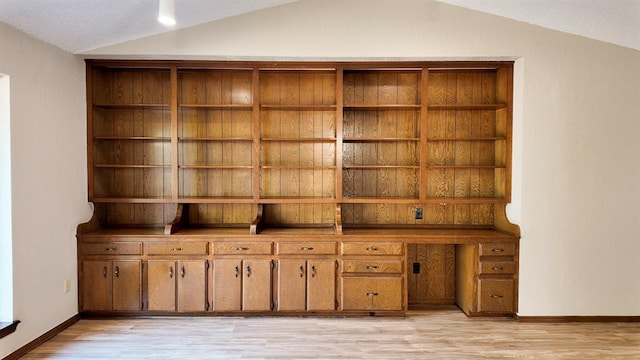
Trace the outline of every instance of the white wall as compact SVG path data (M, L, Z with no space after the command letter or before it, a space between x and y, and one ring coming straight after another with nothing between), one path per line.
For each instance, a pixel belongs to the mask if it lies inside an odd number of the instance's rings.
M84 78L84 64L80 58L34 39L0 22L0 72L10 76L11 84L10 116L11 120L13 271L14 292L13 296L14 318L22 322L14 333L0 340L0 358L6 356L64 321L77 314L77 274L75 226L91 217L91 213L87 198L86 159L86 128ZM69 294L64 292L65 279L72 279L72 290Z
M11 192L10 123L10 77L0 73L0 321L4 322L13 321L13 299L12 294L13 282L12 259Z
M514 198L509 210L513 221L521 225L520 314L525 316L564 315L640 315L640 187L636 184L640 175L640 119L636 104L640 98L640 52L436 2L421 0L303 0L296 3L86 52L91 57L177 58L226 59L477 59L516 58L514 126Z

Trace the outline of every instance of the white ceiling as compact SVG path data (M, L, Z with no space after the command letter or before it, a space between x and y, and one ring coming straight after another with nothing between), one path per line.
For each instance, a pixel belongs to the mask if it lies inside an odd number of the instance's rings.
M297 1L293 0L176 0L176 11L177 25L173 28L166 28L156 22L158 0L0 0L0 20L33 36L71 52L75 53L211 21ZM635 49L640 50L640 0L437 0L442 2L477 10L549 28L608 42Z

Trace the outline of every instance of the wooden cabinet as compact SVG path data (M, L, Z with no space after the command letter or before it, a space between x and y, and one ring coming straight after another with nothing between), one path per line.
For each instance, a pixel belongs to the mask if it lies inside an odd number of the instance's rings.
M188 312L205 311L208 307L206 299L206 273L208 262L201 260L148 260L148 310L153 311L169 311Z
M518 249L517 244L510 242L480 242L476 245L457 245L456 275L457 279L457 301L462 310L468 315L472 316L477 315L502 315L515 313L517 306L517 255Z
M214 260L213 277L213 310L217 312L240 311L270 311L272 308L271 289L272 273L272 261L263 259L222 259L218 260Z
M404 251L404 245L399 242L343 242L342 247L341 308L346 311L402 311L406 310Z
M278 275L278 283L277 287L278 291L277 303L279 311L333 311L336 307L335 287L336 271L336 260L312 260L282 259L278 261L277 269Z
M444 299L453 298L454 281L457 301L471 313L512 314L517 300L517 279L517 254L483 253L483 244L497 243L505 235L512 245L520 230L506 219L505 205L511 201L512 62L327 62L305 63L174 61L127 61L87 60L87 141L89 198L95 209L92 221L78 227L79 261L107 261L108 278L113 278L115 260L139 261L150 266L143 270L140 295L151 312L204 312L208 303L217 312L270 311L274 299L283 311L323 311L335 306L329 299L337 299L347 311L405 311L407 307L407 244L435 242L457 247L461 255L441 267L449 275ZM129 308L114 303L114 280L99 279L104 265L90 264L84 283L80 303L95 309ZM474 240L458 239L458 231L479 230L490 234ZM367 229L373 236L351 234ZM327 266L338 260L339 270ZM452 277L453 261L459 275ZM417 276L411 286L420 286Z
M81 288L80 311L140 311L142 307L142 263L138 260L83 260L81 264L81 270L80 275L82 279Z

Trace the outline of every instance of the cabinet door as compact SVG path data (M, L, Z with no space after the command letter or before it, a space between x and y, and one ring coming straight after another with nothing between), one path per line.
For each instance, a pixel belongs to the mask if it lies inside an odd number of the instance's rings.
M206 261L200 260L184 260L178 262L179 275L178 282L178 311L184 312L195 311L206 311Z
M111 311L111 262L107 260L86 260L82 262L82 311Z
M307 310L312 311L335 310L335 274L336 272L334 260L309 260L307 267Z
M271 260L249 259L251 260L243 260L243 274L242 297L242 307L243 311L271 311Z
M402 310L402 277L351 277L342 279L342 304L343 310L365 310L369 311L384 310Z
M214 275L213 282L213 306L215 311L241 311L242 276L242 260L215 260L213 264L213 271Z
M176 311L176 264L174 261L152 260L148 260L148 310L155 311Z
M116 311L141 311L141 261L137 260L118 260L113 262L112 301L112 309Z
M306 280L307 276L306 261L302 260L278 260L278 310L283 311L302 311L306 310L305 304L306 298Z

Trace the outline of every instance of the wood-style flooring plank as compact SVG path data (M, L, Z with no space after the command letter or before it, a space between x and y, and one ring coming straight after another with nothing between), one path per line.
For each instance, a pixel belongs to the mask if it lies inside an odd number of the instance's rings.
M640 323L521 323L511 320L493 319L471 320L454 307L444 307L437 310L414 310L409 312L407 318L324 318L266 317L245 318L237 317L176 317L92 320L81 320L46 343L27 354L23 359L287 359L564 359L640 359Z

